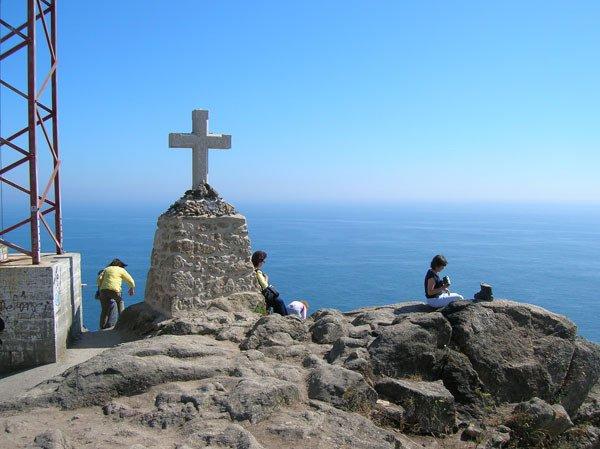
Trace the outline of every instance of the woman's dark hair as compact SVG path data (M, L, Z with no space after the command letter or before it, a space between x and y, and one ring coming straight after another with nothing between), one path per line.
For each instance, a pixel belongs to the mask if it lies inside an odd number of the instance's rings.
M440 266L446 267L448 263L446 259L443 255L436 255L432 260L430 265L432 269L434 269Z
M259 264L265 261L267 257L267 253L263 251L258 251L254 252L251 258L254 267L258 267Z

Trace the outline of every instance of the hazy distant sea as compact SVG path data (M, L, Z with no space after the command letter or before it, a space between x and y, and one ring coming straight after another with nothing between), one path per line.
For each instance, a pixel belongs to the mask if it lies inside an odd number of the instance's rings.
M582 335L600 343L600 276L597 271L600 252L600 207L588 205L426 205L403 204L391 206L362 206L358 205L264 206L240 205L239 210L247 216L253 249L264 249L269 255L265 270L286 299L300 298L309 300L312 310L332 306L345 311L361 307L423 298L423 277L433 254L442 253L450 260L446 272L453 280L452 290L471 297L481 281L492 283L496 298L508 298L535 304L567 316L577 324ZM84 288L84 321L87 328L94 330L98 328L99 304L94 298L96 273L113 257L120 257L129 264L128 268L139 284L136 297L125 299L128 305L142 300L157 215L163 206L132 210L65 208L64 223L67 250L82 252Z

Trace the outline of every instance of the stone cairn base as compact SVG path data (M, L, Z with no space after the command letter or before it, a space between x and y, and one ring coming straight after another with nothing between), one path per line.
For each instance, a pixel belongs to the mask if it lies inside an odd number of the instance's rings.
M159 217L145 292L145 303L168 317L180 316L203 310L214 300L232 296L247 303L262 300L252 267L250 243L245 216L237 213L233 206L224 201L213 188L206 184L199 188L188 191L165 212Z

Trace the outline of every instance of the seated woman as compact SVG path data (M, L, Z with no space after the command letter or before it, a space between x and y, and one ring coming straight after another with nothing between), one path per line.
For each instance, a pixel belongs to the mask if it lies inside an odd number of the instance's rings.
M448 289L449 285L445 280L440 279L439 274L447 265L447 259L442 255L436 255L432 260L429 269L426 274L424 284L427 303L431 306L437 308L444 307L452 302L465 299L462 296L456 293L450 293Z
M296 316L304 321L307 317L308 307L308 303L304 300L296 300L287 305L288 314Z
M273 312L283 315L288 315L288 312L285 303L278 293L269 282L268 275L261 271L267 257L266 251L256 251L251 258L254 268L256 277L261 289L262 294L265 298L267 310L273 309Z

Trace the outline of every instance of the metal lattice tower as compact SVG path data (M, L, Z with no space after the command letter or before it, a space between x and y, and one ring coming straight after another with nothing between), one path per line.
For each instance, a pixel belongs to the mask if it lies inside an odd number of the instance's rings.
M17 96L27 103L27 117L23 117L22 123L27 125L9 135L0 135L0 151L4 153L10 149L18 153L19 159L5 166L0 168L0 182L25 194L28 198L30 212L26 218L0 230L0 243L32 258L33 264L39 264L41 252L40 235L40 224L44 227L54 242L56 254L63 254L63 242L61 206L60 171L58 121L57 70L57 50L56 46L57 28L56 0L24 0L27 5L27 17L25 22L15 26L0 17L1 39L2 51L0 55L0 64L22 52L26 52L27 68L26 72L27 87L25 92L6 80L4 74L0 71L0 90ZM38 189L39 150L45 147L50 151L51 159L51 173L41 193ZM31 237L29 249L9 241L8 233L26 225L30 226ZM50 68L38 87L38 78L36 70L36 59L39 55L38 51L48 52ZM28 163L28 182L19 182L8 178L12 171ZM50 88L50 105L41 103L42 94ZM38 47L36 43L36 28L40 28L42 44ZM27 144L16 145L15 140L27 134ZM53 223L45 217L51 213L55 213ZM7 42L11 42L10 48L4 49Z

